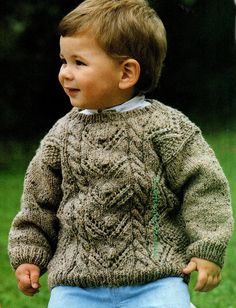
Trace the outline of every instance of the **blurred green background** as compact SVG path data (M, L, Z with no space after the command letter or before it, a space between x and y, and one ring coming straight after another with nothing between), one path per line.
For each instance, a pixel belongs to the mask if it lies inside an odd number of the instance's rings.
M60 67L57 25L63 16L81 2L73 0L47 1L40 0L36 1L28 0L16 1L0 1L0 65L1 69L0 114L0 215L1 219L0 230L0 307L7 308L47 307L48 293L45 275L42 279L42 291L33 299L27 298L18 292L13 273L9 265L6 248L10 223L18 210L25 170L41 138L59 117L71 109L69 101L58 84L57 75ZM236 11L234 0L148 0L165 24L168 40L168 52L159 86L150 96L181 110L202 129L204 135L215 151L229 180L232 193L233 206L236 210L236 98L235 15ZM193 277L190 288L193 303L199 308L236 308L235 298L236 290L235 262L236 258L236 237L235 232L228 248L222 284L212 292L205 294L196 293L191 290L195 277Z

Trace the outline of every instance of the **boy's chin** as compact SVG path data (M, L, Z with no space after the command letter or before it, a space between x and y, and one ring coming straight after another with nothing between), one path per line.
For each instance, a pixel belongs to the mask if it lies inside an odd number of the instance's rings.
M73 107L81 108L82 109L87 109L85 107L81 106L81 103L77 101L79 100L72 99L70 97L70 102Z
M74 107L76 107L80 109L99 109L96 104L88 102L84 102L77 99L70 98L71 105Z

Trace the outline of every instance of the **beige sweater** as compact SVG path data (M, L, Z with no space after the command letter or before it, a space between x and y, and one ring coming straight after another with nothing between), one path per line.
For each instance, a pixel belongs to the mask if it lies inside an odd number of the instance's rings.
M154 100L151 105L143 109L120 113L105 113L89 115L81 114L76 107L56 123L43 140L28 168L25 179L21 210L14 219L9 238L9 254L12 266L16 268L23 263L32 263L38 265L43 273L48 269L48 279L50 288L56 285L76 285L84 287L101 286L115 286L147 283L152 280L167 276L182 276L182 270L191 257L198 257L213 261L221 266L223 265L226 246L231 235L233 222L228 183L214 154L202 137L199 129L181 113Z

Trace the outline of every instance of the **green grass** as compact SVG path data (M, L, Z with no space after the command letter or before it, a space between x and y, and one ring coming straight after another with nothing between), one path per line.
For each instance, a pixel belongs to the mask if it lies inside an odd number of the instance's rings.
M35 145L24 145L15 143L0 143L0 204L0 215L1 219L0 230L0 307L3 308L42 308L46 308L49 296L49 292L47 286L47 278L45 274L41 279L42 288L40 293L33 298L29 298L25 296L18 291L13 271L10 266L7 254L7 241L10 225L12 220L19 208L19 202L22 191L22 186L25 170L32 155L35 150ZM223 279L221 285L210 293L199 293L192 291L196 276L192 277L190 285L191 299L197 308L236 308L235 298L236 290L235 262L236 258L236 234L234 233L229 246L227 253L225 266L223 272ZM222 133L211 134L206 138L212 146L230 182L232 194L233 205L236 211L236 182L235 178L236 174L236 133L227 131Z

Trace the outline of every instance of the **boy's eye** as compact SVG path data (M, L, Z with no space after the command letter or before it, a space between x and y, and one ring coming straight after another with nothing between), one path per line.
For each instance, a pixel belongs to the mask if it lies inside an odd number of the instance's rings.
M74 64L75 63L78 67L79 66L85 65L85 63L83 63L83 62L79 60L75 60ZM62 65L67 64L66 60L64 58L60 58L60 60Z
M61 64L66 64L66 60L62 58L59 60L61 60Z
M82 61L78 60L74 61L76 62L76 65L81 66L81 65L85 65Z

